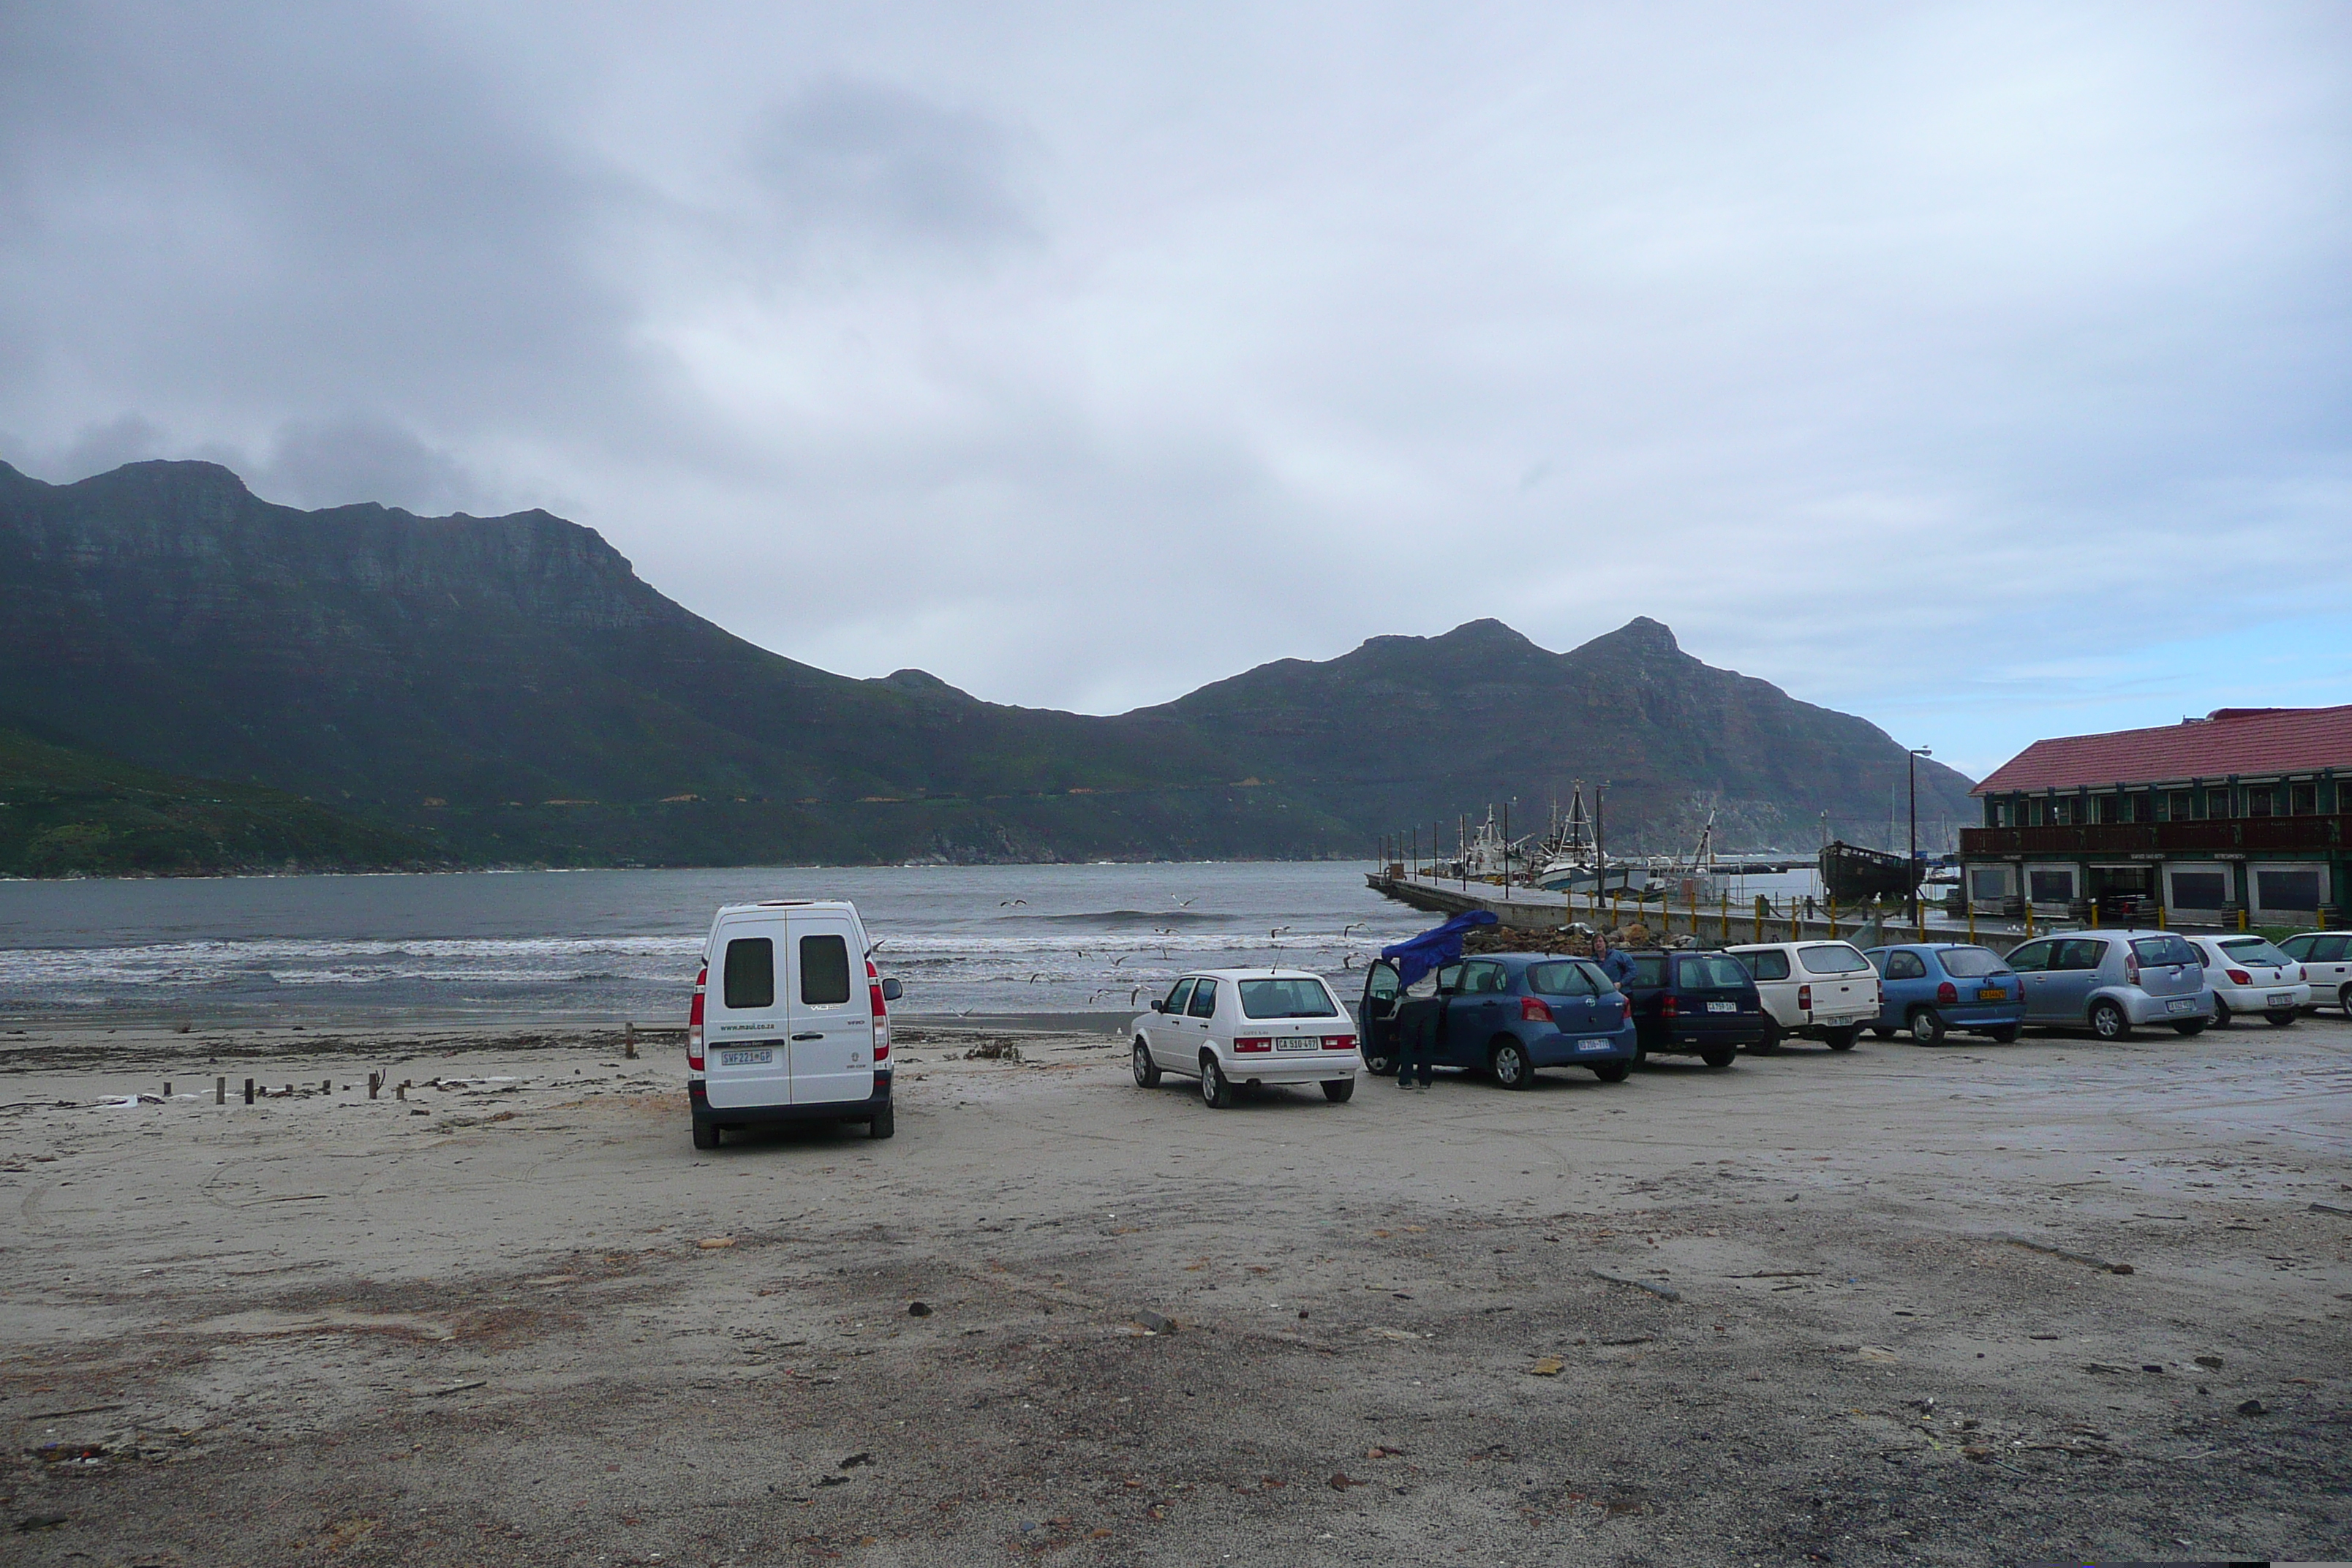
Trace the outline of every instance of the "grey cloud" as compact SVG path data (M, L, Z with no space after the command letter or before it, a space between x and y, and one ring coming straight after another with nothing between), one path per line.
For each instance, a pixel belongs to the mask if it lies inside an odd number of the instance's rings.
M313 509L373 500L428 516L482 508L486 493L478 479L446 452L431 447L412 432L390 424L355 416L330 422L299 422L280 430L268 460L247 472L250 488L274 500Z

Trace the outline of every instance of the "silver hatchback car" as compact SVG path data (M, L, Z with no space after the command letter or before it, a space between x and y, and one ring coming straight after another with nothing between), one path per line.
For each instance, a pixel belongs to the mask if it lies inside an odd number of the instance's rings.
M2120 930L2070 932L2027 942L2007 954L2007 962L2023 981L2026 1024L2088 1028L2102 1039L2125 1039L2135 1026L2166 1023L2186 1037L2200 1033L2213 1018L2213 997L2196 948L2176 933L2162 931Z

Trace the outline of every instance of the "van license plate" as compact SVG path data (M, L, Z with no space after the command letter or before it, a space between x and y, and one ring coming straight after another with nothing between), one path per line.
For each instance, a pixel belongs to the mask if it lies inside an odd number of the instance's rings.
M2172 1013L2179 1014L2193 1013L2199 1010L2197 1002L2193 999L2186 998L2175 998L2168 1001L2168 1010Z
M739 1067L759 1065L772 1065L773 1055L772 1047L760 1048L725 1049L719 1053L719 1065L723 1067Z
M1979 993L1979 999L1982 1002L2000 1002L2007 999L2006 990L2000 988L1981 988Z
M2266 1006L2274 1007L2284 1007L2294 1005L2295 999L2292 992L2269 994L2266 997Z
M1718 1002L1706 1003L1706 1011L1712 1014L1737 1014L1738 1005L1733 1002Z
M1301 1052L1320 1050L1321 1041L1319 1037L1276 1039L1276 1047L1278 1052Z

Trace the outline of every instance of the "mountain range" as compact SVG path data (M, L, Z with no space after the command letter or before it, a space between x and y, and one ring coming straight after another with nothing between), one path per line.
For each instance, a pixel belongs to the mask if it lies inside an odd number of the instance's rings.
M0 464L0 720L18 739L0 748L0 793L21 795L9 757L80 755L85 784L128 764L151 808L167 795L217 802L225 780L352 818L350 835L286 838L298 863L677 864L1369 855L1378 835L1446 822L1516 796L1527 822L1573 778L1608 784L1612 848L1680 847L1709 809L1719 813L1718 842L1813 843L1822 814L1843 837L1876 841L1906 755L1882 731L1683 654L1667 628L1646 618L1560 655L1488 620L1433 638L1382 637L1329 662L1278 660L1157 707L1097 717L987 703L918 669L860 680L814 668L738 638L658 594L596 532L543 512L428 519L371 504L306 512L264 501L215 464L153 461L55 487ZM1930 762L1919 770L1922 819L1963 817L1968 780Z

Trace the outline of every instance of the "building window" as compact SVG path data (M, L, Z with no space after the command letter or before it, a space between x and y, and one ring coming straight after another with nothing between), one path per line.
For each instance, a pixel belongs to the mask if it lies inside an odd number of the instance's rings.
M2292 784L2289 787L2291 814L2297 816L2315 815L2317 811L2317 787L2315 782Z
M2193 819L2193 792L2182 790L2169 792L2166 797L2168 802L2170 820L2178 822L2186 822Z
M2038 798L2025 802L2026 816L2026 825L2036 827L2043 826L2046 820L2046 802Z
M1999 903L2008 896L2008 879L2006 870L1995 868L1975 868L1969 873L1970 898L1979 903Z
M2063 904L2072 902L2074 896L2074 874L2072 868L2034 868L2028 873L2031 900L2040 904Z
M2275 869L2258 868L2254 869L2254 903L2260 910L2284 912L2316 911L2322 905L2322 872L2317 868Z
M2273 815L2275 802L2275 791L2273 785L2262 785L2243 786L2244 816L2251 817L2265 817Z
M2076 802L2068 798L2055 798L2049 803L2049 820L2052 826L2068 826L2074 823Z
M2168 875L2171 907L2185 910L2220 911L2230 903L2230 874L2226 869L2189 870L2174 869Z

